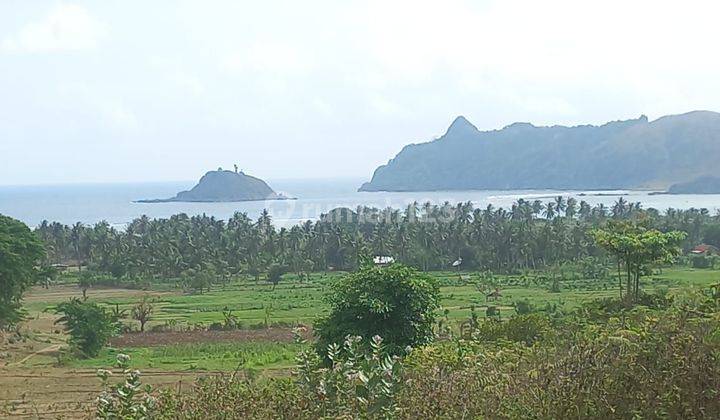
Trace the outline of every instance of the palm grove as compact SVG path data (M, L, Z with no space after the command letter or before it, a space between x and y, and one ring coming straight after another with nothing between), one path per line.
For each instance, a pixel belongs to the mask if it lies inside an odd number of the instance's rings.
M403 210L360 207L355 210L344 208L335 209L314 222L310 221L288 228L276 229L266 211L255 221L243 213L237 213L227 221L208 216L190 216L179 214L166 219L150 219L144 216L133 221L123 230L116 230L103 221L90 227L79 223L72 226L44 222L35 230L46 246L48 263L73 261L94 273L97 281L120 283L164 281L175 281L199 290L238 274L269 278L278 281L283 270L295 272L300 276L313 271L358 269L364 259L377 255L391 256L397 261L424 271L446 269L456 260L461 260L463 269L515 272L542 268L589 257L604 258L608 255L601 247L613 252L595 231L614 226L608 222L626 221L640 230L665 232L680 231L685 233L684 239L674 236L671 242L686 249L703 242L720 245L720 217L702 209L656 211L640 207L621 198L610 208L601 204L594 207L570 198L559 197L549 202L519 200L509 209L488 207L475 209L470 202L453 205L412 204Z
M544 268L565 262L590 259L604 265L616 260L626 279L625 292L637 296L640 276L656 262L666 261L676 254L677 244L686 250L701 242L720 246L720 217L702 209L656 211L619 199L611 208L600 204L593 207L583 201L558 196L550 202L519 200L510 208L476 208L470 203L434 205L413 203L403 210L361 207L357 209L337 208L314 222L310 221L288 228L276 228L266 210L254 221L244 213L237 213L227 221L208 216L175 215L167 219L150 219L144 216L133 221L123 230L114 229L106 221L89 226L78 223L73 226L44 222L32 232L20 222L4 216L0 234L2 259L2 318L16 321L21 293L39 278L44 280L52 275L51 264L72 262L81 266L80 278L84 290L96 283L142 285L158 281L170 281L201 291L234 275L243 274L278 282L285 271L296 272L300 278L310 272L331 269L353 271L372 255L392 256L397 261L425 271L449 268L453 261L462 260L462 269L510 272ZM636 240L634 255L631 245Z

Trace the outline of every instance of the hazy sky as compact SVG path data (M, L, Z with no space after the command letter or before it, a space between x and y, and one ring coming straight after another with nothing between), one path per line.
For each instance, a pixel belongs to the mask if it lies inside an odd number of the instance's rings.
M0 0L0 185L77 182L191 180L218 166L229 168L236 163L247 172L265 178L370 177L375 167L393 157L406 143L430 140L443 132L455 116L462 114L481 129L496 129L516 121L544 124L599 123L647 114L651 118L698 109L720 110L719 6L713 1L461 1L286 1L54 1Z

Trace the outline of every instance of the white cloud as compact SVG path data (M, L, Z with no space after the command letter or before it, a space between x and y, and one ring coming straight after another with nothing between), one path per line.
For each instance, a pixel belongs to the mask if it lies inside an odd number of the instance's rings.
M126 105L126 101L119 95L111 90L81 82L61 84L57 88L58 98L60 98L64 112L92 120L94 124L98 124L108 129L118 132L131 132L140 129L141 125L137 115L131 108ZM82 124L89 124L81 119Z
M54 9L46 16L39 21L27 23L14 35L4 39L2 43L2 49L11 52L44 52L93 49L97 46L99 41L107 32L106 26L100 22L81 6L68 4L63 4Z
M240 51L227 55L222 63L222 67L226 70L231 71L245 71L268 72L285 74L294 73L301 73L307 71L312 68L312 62L307 51L303 51L298 47L285 42L271 41L257 42Z

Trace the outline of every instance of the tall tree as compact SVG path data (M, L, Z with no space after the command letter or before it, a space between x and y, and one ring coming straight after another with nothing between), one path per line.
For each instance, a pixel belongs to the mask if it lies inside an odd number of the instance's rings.
M684 232L675 231L664 233L654 229L649 229L646 225L624 221L612 223L607 228L594 230L592 234L597 244L616 257L620 265L625 265L626 298L638 300L639 296L639 290L640 278L652 263L667 262L680 253L679 245L686 235ZM619 272L620 281L622 279Z
M0 214L0 329L13 325L21 319L21 300L23 293L38 279L38 268L45 255L42 243L38 238L24 223Z

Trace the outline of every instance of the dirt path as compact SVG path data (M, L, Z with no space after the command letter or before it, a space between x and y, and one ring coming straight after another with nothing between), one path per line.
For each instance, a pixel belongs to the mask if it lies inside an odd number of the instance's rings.
M29 354L20 360L9 364L6 366L11 367L18 366L23 364L29 360L34 356L43 354L52 353L59 351L63 344L54 344Z

